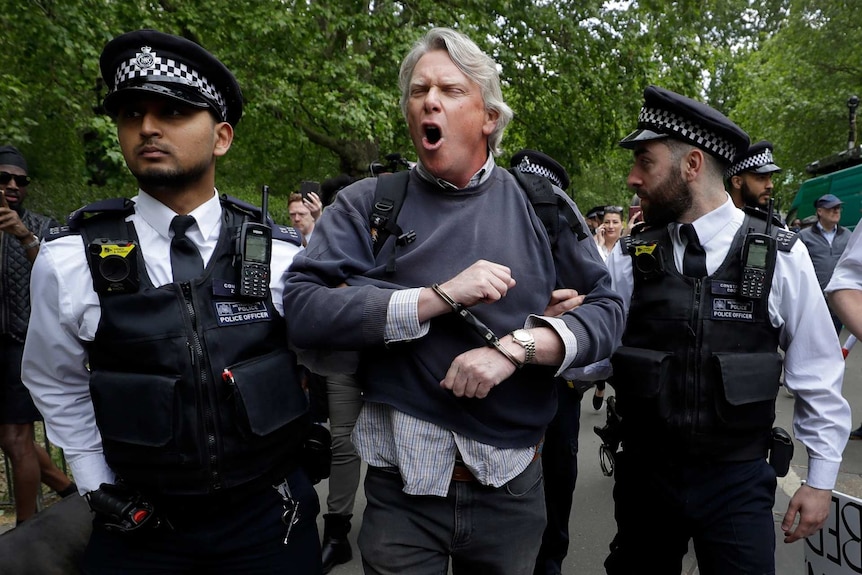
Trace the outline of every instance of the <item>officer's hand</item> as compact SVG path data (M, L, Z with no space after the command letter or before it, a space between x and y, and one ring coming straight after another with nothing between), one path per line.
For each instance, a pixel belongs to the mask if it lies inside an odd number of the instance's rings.
M579 295L576 290L567 288L553 291L549 302L543 313L544 316L551 317L557 317L568 311L572 310L578 307L583 303L585 296Z
M512 375L516 367L503 355L496 349L489 347L482 347L473 349L461 354L455 358L441 383L442 387L452 391L456 397L482 398L486 397L492 388Z
M450 280L442 284L440 288L456 302L466 307L472 306L478 303L491 303L502 299L506 294L516 283L512 277L510 268L502 265L484 260L479 260Z
M781 524L781 528L785 535L784 542L789 543L806 538L822 528L829 514L831 503L832 491L823 489L817 489L803 484L796 492L789 503L787 511ZM798 515L799 523L793 528Z

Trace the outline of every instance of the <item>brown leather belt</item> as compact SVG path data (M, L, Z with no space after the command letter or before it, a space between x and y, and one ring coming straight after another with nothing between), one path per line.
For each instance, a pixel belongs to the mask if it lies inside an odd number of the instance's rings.
M460 453L456 453L456 460L453 468L452 481L463 482L478 482L478 480L460 458ZM541 456L544 438L534 447L534 454L531 462L533 462Z
M462 463L456 462L453 469L452 477L452 481L463 482L476 482L478 481L471 471Z

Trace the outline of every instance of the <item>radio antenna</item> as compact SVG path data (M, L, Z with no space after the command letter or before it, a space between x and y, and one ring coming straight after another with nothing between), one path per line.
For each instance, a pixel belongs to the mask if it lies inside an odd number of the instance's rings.
M262 188L261 214L261 221L260 223L265 225L267 224L268 212L269 185L263 185Z
M774 201L771 196L768 201L767 214L767 221L765 233L768 235L771 234L772 225L773 221Z

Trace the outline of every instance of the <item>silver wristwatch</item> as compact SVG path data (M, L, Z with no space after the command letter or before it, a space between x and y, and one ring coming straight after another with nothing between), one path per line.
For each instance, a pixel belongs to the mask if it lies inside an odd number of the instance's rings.
M529 331L522 329L518 329L511 333L513 340L524 348L526 352L525 357L524 364L532 363L536 354L536 347L534 338Z

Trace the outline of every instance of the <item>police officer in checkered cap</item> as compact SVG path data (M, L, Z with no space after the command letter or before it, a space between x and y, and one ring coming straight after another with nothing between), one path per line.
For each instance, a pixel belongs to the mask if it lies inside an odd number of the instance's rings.
M568 188L570 181L568 174L564 167L554 159L546 154L535 150L525 149L515 152L510 161L510 166L517 169L522 172L542 176L546 178L559 188L565 191Z
M746 151L738 155L726 172L727 188L736 206L742 208L746 206L757 209L766 210L773 189L772 175L781 171L780 167L775 164L773 153L773 146L769 141L763 140L751 145Z
M748 150L748 135L724 115L701 103L657 87L647 88L637 129L620 143L634 152L634 162L626 182L639 196L648 227L636 229L607 259L615 290L631 305L621 345L611 358L622 442L616 463L614 496L618 529L605 564L608 575L643 573L679 575L691 539L703 573L775 573L774 512L776 476L786 473L790 454L775 448L791 440L784 430L774 430L775 402L784 360L786 385L796 396L793 430L808 453L807 482L796 491L780 524L786 544L805 538L821 528L829 512L831 496L850 427L850 410L841 393L843 365L840 347L807 250L791 232L773 226L774 244L743 262L743 246L749 233L767 233L765 218L747 214L735 206L725 189L723 176L739 150ZM749 265L763 268L763 275L749 279Z
M99 63L109 90L103 105L116 121L119 145L139 188L133 199L103 200L74 212L67 227L48 235L32 274L33 312L23 362L24 380L46 421L49 436L64 449L78 485L94 513L94 526L82 565L87 573L163 572L180 573L321 573L321 563L316 521L319 505L309 472L321 473L330 439L322 426L312 426L294 354L288 351L282 279L301 245L298 232L265 219L270 235L260 228L261 210L219 193L215 187L215 161L229 152L242 110L242 94L234 76L216 57L193 41L152 30L142 30L120 35L105 46Z
M110 114L115 116L121 103L133 95L159 95L195 108L209 109L219 122L229 122L234 128L242 116L243 99L240 87L232 72L214 56L198 44L185 38L151 30L139 30L116 37L106 45L100 58L100 67L103 78L110 90L103 104Z

